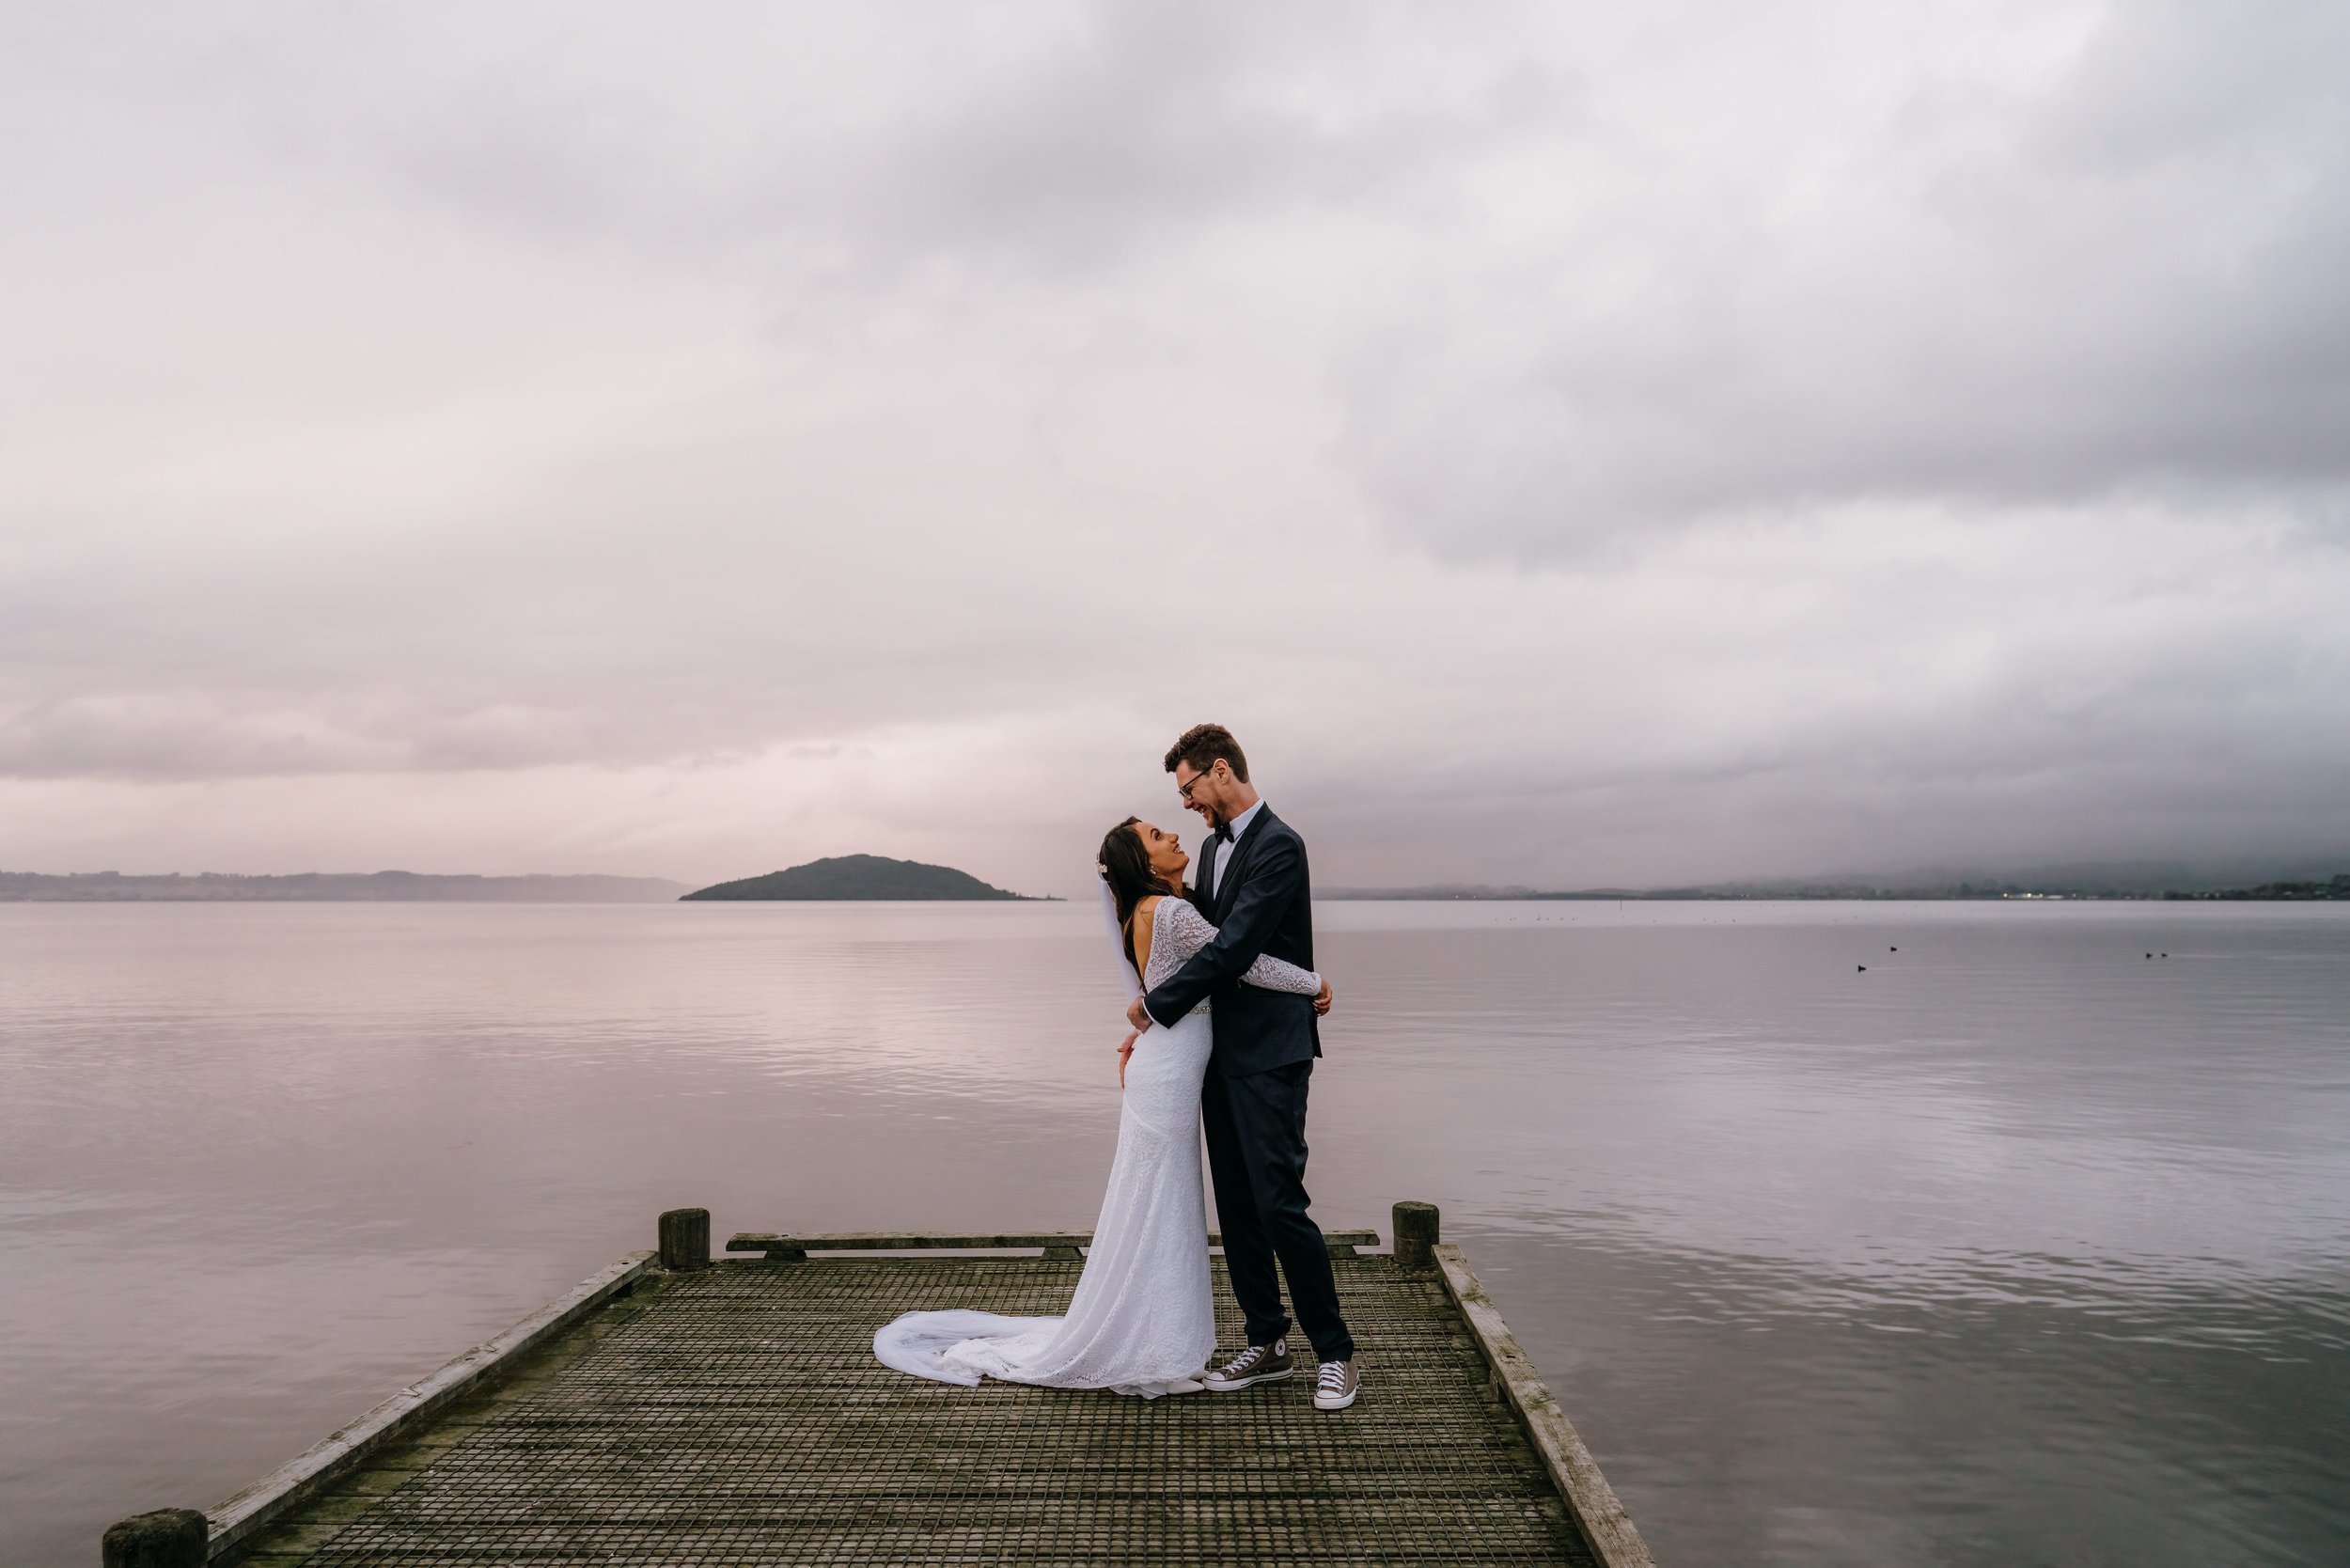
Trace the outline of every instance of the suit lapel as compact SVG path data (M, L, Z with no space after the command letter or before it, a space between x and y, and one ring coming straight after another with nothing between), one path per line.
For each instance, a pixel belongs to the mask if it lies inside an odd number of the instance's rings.
M1273 815L1268 808L1259 810L1246 828L1218 859L1214 893L1214 923L1221 925L1243 876L1251 852Z

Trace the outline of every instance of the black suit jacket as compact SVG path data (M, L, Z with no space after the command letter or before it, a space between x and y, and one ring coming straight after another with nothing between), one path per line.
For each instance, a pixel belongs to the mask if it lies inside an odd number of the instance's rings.
M1214 1064L1229 1075L1244 1076L1313 1058L1321 1054L1312 997L1246 985L1239 979L1261 953L1310 969L1314 967L1309 878L1305 845L1299 836L1267 808L1260 810L1242 836L1220 855L1214 897L1192 899L1219 929L1217 937L1144 997L1153 1020L1178 1021L1204 997L1213 1002Z

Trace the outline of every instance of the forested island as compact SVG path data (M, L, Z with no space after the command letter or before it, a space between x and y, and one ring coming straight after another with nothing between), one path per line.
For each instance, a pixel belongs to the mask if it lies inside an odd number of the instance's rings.
M109 871L60 875L0 871L0 902L650 902L672 901L685 885L662 879L594 875L438 875L389 870L368 873L306 873L251 876L218 873L138 875Z
M797 901L821 902L885 901L1026 902L1022 895L995 887L953 868L859 854L823 858L764 875L722 883L682 895L683 901Z

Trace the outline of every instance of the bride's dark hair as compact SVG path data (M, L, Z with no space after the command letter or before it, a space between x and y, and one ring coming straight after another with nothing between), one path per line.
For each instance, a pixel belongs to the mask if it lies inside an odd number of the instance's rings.
M1136 829L1140 819L1130 816L1110 830L1102 843L1098 866L1112 893L1129 963L1136 960L1131 920L1136 907L1146 898L1167 894L1170 891L1151 864L1149 852Z

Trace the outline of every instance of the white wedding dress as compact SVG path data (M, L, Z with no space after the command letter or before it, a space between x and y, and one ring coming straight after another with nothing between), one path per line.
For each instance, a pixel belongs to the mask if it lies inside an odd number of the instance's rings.
M1213 1042L1209 1006L1205 1001L1171 1027L1152 1027L1139 1036L1127 1066L1116 1156L1079 1282L1064 1317L1015 1317L975 1310L911 1311L877 1331L876 1356L894 1369L923 1378L975 1387L984 1377L1058 1388L1101 1388L1148 1398L1194 1388L1216 1347L1198 1140L1201 1086ZM1154 907L1146 981L1155 986L1215 936L1215 928L1184 899L1168 895ZM1320 991L1320 976L1277 959L1260 956L1243 979L1261 987L1309 995ZM1120 945L1121 967L1132 991L1139 988Z

